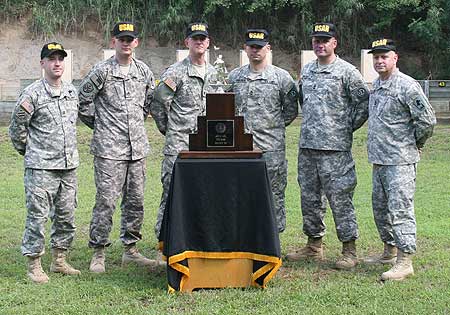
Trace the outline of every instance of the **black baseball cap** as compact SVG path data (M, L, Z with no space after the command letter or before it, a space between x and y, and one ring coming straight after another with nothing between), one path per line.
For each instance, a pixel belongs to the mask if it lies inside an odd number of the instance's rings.
M41 60L55 53L58 53L65 57L67 56L67 52L66 52L61 44L56 42L52 42L44 45L41 51Z
M189 38L194 36L201 35L208 37L209 36L208 31L208 26L206 23L202 23L199 22L195 23L190 23L187 28L186 31L186 38Z
M373 54L371 53L378 52L385 52L392 51L396 52L398 50L397 49L393 40L384 38L380 38L378 39L373 41L371 45L371 49L368 53Z
M325 22L326 23L315 23L313 27L313 32L311 33L311 37L330 37L328 38L335 37L336 39L337 35L336 28L334 24Z
M249 46L252 45L257 45L262 47L268 44L269 40L269 33L267 30L263 29L247 29L245 36L245 44Z
M132 22L126 21L122 21L124 22L120 22L116 23L112 31L112 36L118 38L126 36L131 36L129 37L138 38L138 34L136 25Z

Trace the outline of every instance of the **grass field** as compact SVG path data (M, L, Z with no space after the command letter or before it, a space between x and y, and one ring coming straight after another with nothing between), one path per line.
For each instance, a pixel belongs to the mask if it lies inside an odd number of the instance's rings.
M70 258L71 263L83 272L78 278L50 274L50 283L43 285L36 285L29 282L26 275L26 261L19 251L26 216L23 182L23 159L12 149L6 127L0 127L0 172L2 178L0 188L0 314L164 314L168 313L189 314L427 314L450 314L450 126L437 126L435 134L427 144L419 164L415 205L418 228L418 252L414 260L415 276L403 282L380 283L377 278L386 268L360 265L352 272L334 270L332 266L340 250L330 211L326 214L328 230L325 239L326 261L320 265L309 263L285 263L265 290L253 288L245 289L204 290L188 294L167 294L166 272L149 273L145 270L132 267L123 270L120 265L121 245L118 239L120 210L115 213L112 237L113 244L107 252L107 273L99 276L88 272L91 251L87 247L89 224L95 194L92 157L88 152L91 133L85 126L79 126L79 147L81 162L78 172L79 181L78 208L76 214L77 232ZM361 236L357 244L360 257L378 252L382 249L373 220L371 206L371 168L367 161L366 144L366 127L355 134L353 152L357 164L358 184L354 199ZM281 235L282 255L304 243L305 238L301 231L301 220L296 162L299 120L288 128L287 142L289 165L287 196L287 230ZM143 230L144 239L138 246L148 256L156 256L153 228L161 191L159 179L163 138L158 133L151 120L147 127L153 151L148 160L148 177L146 191L146 215ZM44 268L48 270L50 259L48 250L43 259Z

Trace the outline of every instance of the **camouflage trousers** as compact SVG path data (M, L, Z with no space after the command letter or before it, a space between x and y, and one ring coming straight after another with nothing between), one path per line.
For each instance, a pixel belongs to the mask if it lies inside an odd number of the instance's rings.
M374 218L381 240L384 242L397 247L402 251L408 253L416 253L416 224L414 210L414 195L415 189L416 167L415 163L407 165L373 165L372 184L373 184L372 195L372 203Z
M44 254L45 250L45 225L49 217L52 222L50 234L50 240L51 248L67 249L70 247L75 235L74 214L77 203L77 180L76 169L66 170L51 170L33 169L25 168L24 179L26 199L27 215L24 234L21 249L23 255L33 257L38 257Z
M157 239L159 239L163 217L169 192L171 179L172 175L173 167L177 157L176 155L165 155L165 156L162 162L161 171L161 181L163 190L161 198L160 205L158 210L156 223L155 226L155 234Z
M285 196L285 192L287 184L287 162L284 151L275 151L271 152L264 152L263 155L266 161L267 170L273 196L278 230L280 233L284 231L286 227L286 219Z
M113 216L118 198L122 195L121 206L121 220L120 239L124 245L134 244L142 238L140 231L143 223L144 213L144 193L146 174L146 162L145 158L133 161L129 160L113 160L94 156L94 170L96 189L96 199L91 221L90 226L90 234L89 247L95 248L108 246L111 244L109 237L113 222Z
M342 242L358 239L358 229L355 212L352 199L357 182L355 168L355 164L350 151L332 151L305 149L300 148L298 159L298 180L301 190L301 205L303 220L303 231L309 237L322 237L325 233L326 227L324 221L324 217L326 210L326 199L328 199L334 220L338 238Z

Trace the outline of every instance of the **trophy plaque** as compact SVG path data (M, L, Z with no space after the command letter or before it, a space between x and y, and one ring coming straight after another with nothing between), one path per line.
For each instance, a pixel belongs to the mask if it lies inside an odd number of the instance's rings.
M206 116L197 116L197 122L198 130L197 134L189 134L189 151L180 151L180 158L258 158L262 156L262 151L253 149L253 139L252 134L246 134L244 131L244 118L240 116L235 116L235 112L234 93L211 93L206 95Z

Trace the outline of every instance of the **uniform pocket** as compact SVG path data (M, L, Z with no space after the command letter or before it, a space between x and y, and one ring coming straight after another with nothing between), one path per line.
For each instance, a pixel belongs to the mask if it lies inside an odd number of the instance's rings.
M378 118L388 124L396 124L408 122L411 118L409 110L406 106L402 105L398 99L392 96L389 96L380 101L383 102L379 104L380 108L378 114Z
M34 118L37 124L41 126L46 126L50 127L51 125L60 124L60 122L58 112L59 110L56 102L50 101L40 104L36 107L35 106Z

